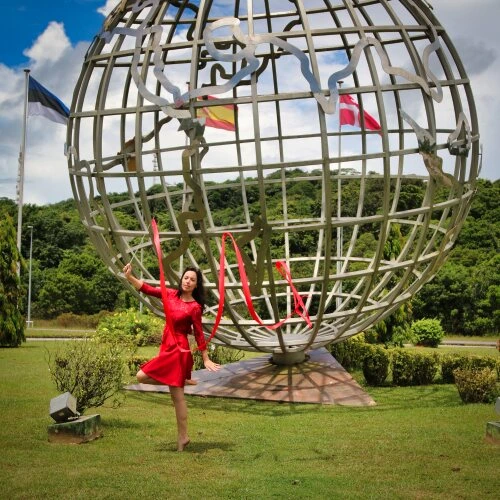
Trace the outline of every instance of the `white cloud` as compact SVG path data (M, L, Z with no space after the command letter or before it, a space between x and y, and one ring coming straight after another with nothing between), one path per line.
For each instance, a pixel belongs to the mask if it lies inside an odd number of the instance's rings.
M32 47L22 53L38 64L43 64L48 61L53 62L58 60L62 55L71 45L69 40L65 33L63 23L51 22L42 34L37 39Z
M104 16L107 17L116 6L118 4L119 0L106 0L106 4L102 7L98 8L97 11L98 12Z
M463 0L440 0L433 3L434 14L446 29L461 57L470 78L478 114L479 127L485 152L483 165L482 178L499 179L497 163L500 153L500 142L497 138L496 125L500 110L500 101L496 85L500 78L500 57L496 24L500 13L500 2L496 0L477 0L473 3ZM40 117L30 117L26 162L25 203L49 203L72 197L66 159L63 153L65 138L65 128ZM30 58L29 66L34 77L70 106L88 43L71 44L61 23L51 22L31 46L23 52ZM24 75L22 69L10 68L0 64L0 128L2 132L2 142L0 146L0 195L15 199L16 194L17 162L22 126ZM120 102L122 88L113 81L108 93L108 104ZM319 56L322 84L333 67L333 62ZM107 0L99 12L106 15L118 4L118 0ZM283 116L289 129L301 121L293 120L293 110L289 109ZM92 152L90 133L82 138L82 149ZM317 156L317 146L313 142L303 145L303 149ZM266 160L274 155L269 144L263 143L263 153ZM299 146L298 142L287 147L287 158L294 154ZM216 6L223 10L231 2L219 1ZM302 109L303 123L312 123ZM293 79L298 72L296 67L287 75ZM109 151L116 150L114 143Z

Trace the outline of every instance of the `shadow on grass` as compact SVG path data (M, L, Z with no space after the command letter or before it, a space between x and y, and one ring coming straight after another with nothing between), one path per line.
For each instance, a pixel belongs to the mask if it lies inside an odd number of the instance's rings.
M228 452L233 450L234 446L230 443L218 441L209 442L195 441L191 441L185 449L183 453L196 453L200 454L208 452L208 451L217 450ZM169 442L162 442L157 445L153 450L157 452L178 453L175 443Z
M293 414L313 414L321 411L322 405L318 404L305 404L256 400L233 398L212 397L191 395L186 395L189 407L201 411L205 410L218 411L225 413L249 413L253 415L269 416L273 417L286 416ZM164 405L166 402L170 403L170 394L166 393L152 392L126 391L126 398L135 400Z

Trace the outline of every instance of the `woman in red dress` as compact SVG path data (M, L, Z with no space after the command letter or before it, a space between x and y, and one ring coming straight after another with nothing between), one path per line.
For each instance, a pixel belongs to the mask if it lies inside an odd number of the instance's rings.
M202 356L205 368L211 371L217 371L221 367L209 359L202 327L202 314L204 306L204 290L200 270L190 266L184 270L177 290L167 288L167 307L168 315L164 329L159 355L143 365L137 374L137 378L140 383L163 385L168 385L171 396L175 409L178 432L177 448L182 452L190 441L187 430L187 406L184 394L184 386L187 380L191 380L191 372L193 364L193 358L189 347L188 334L193 333ZM133 276L130 262L122 269L126 278L137 290L162 299L161 288L153 287Z

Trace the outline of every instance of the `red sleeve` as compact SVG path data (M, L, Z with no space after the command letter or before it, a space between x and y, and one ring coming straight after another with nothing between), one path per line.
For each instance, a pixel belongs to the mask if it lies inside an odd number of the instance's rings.
M150 295L159 298L161 298L161 288L157 287L154 287L144 282L139 291L145 293L146 295Z
M192 316L193 326L193 331L198 348L201 351L206 350L207 346L204 335L202 325L202 311L201 306L197 305L193 310Z

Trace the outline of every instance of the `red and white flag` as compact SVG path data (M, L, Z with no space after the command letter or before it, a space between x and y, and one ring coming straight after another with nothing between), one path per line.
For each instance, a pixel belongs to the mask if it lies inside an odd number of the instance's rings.
M339 95L339 115L340 125L352 125L361 128L360 111L358 103L349 94ZM381 127L377 120L366 112L364 112L364 124L366 129L373 130L381 130Z

